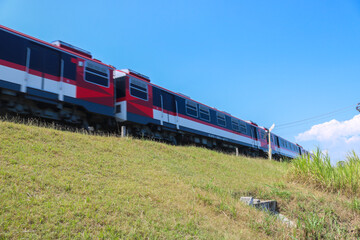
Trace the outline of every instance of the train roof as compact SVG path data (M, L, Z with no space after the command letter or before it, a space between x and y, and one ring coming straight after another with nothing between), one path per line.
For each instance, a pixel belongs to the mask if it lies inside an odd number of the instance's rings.
M38 43L57 50L71 54L84 59L93 61L106 66L110 68L115 69L114 67L108 64L106 64L97 59L93 58L92 57L91 53L78 47L76 47L72 45L59 40L55 41L52 43L47 42L31 36L20 32L10 28L0 25L0 29L10 32L14 34Z

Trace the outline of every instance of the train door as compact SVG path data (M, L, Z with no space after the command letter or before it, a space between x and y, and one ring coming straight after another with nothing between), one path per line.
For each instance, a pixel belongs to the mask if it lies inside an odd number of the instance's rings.
M63 100L62 94L63 94L61 82L62 78L61 77L61 63L62 61L59 52L48 49L47 50L44 55L44 65L43 86L43 90L54 93L59 94L59 100Z
M279 152L280 151L279 138L277 136L273 135L274 143L275 147L275 151Z
M268 142L267 135L265 131L266 130L260 129L259 128L259 133L260 137L259 139L261 148L265 151L268 151Z
M43 71L44 67L44 52L43 47L33 43L32 42L29 46L28 50L27 61L28 68L27 83L27 87L33 88L34 89L38 89L42 90L44 87Z
M278 137L276 137L277 139L278 150L280 154L283 154L283 150L281 149L282 145L282 139Z
M251 136L253 140L253 146L259 147L258 146L258 137L257 130L254 126L250 126L250 130Z
M162 120L165 122L171 123L172 124L177 125L177 108L176 106L177 104L175 100L175 96L174 95L164 91L163 90L161 94L162 106Z
M34 43L30 43L28 50L28 64L29 68L28 73L28 82L27 86L33 88L42 90L48 92L61 95L62 91L61 92L62 88L59 84L61 77L61 65L62 61L59 52L39 45ZM62 98L59 100L63 100Z

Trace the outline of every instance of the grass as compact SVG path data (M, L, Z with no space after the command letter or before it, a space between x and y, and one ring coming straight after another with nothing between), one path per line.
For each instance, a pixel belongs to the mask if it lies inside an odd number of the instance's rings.
M327 155L322 153L320 149L317 149L312 157L310 155L306 156L304 155L298 158L293 161L293 167L290 174L296 179L309 183L314 184L319 187L334 192L340 192L349 196L359 196L360 178L360 160L354 151L347 156L345 161L340 162L335 166L331 165L330 157Z
M18 123L1 120L0 128L0 239L260 239L276 239L355 238L360 236L360 221L359 200L340 195L332 192L325 192L307 185L293 181L287 174L293 164L269 161L264 159L240 157L191 146L172 146L152 141L76 132L61 131L34 122ZM239 201L240 196L250 196L265 199L274 199L278 201L280 212L298 225L294 228L290 228L283 224L274 216L245 205Z

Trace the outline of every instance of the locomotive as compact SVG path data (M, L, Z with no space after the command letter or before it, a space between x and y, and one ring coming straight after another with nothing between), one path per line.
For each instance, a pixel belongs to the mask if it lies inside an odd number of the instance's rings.
M119 70L92 57L90 52L62 41L57 41L49 43L0 25L0 112L10 112L22 115L31 115L77 125L89 129L106 129L115 131L120 128L123 134L128 134L166 141L175 144L195 144L211 148L231 150L237 148L241 153L253 156L259 156L267 154L269 147L269 130L250 121L244 121L229 114L196 101L185 95L168 90L152 83L149 77L129 69ZM299 155L307 154L307 151L297 144L290 142L275 134L270 133L272 153L274 158L293 158Z

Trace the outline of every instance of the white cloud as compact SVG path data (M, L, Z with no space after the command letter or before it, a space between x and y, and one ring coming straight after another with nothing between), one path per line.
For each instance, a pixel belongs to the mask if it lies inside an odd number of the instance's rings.
M326 148L330 156L331 157L337 160L343 160L349 151L354 150L358 153L360 153L360 113L359 115L355 115L352 119L344 121L339 121L334 119L330 121L312 126L311 129L304 132L295 137L297 141L301 142L310 141L316 141L320 147Z

